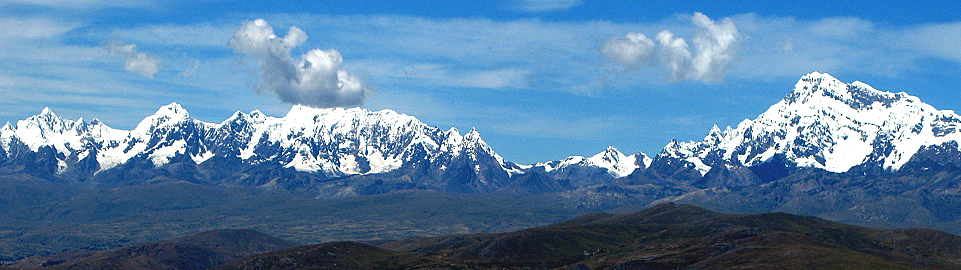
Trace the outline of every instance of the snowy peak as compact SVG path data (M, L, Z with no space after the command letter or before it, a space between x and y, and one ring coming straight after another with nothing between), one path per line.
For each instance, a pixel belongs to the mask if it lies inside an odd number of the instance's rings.
M256 110L248 114L238 111L236 112L230 117L222 122L220 125L236 132L241 132L242 130L252 128L251 126L261 124L265 122L268 118L259 111Z
M711 144L723 144L726 140L724 136L724 134L717 125L714 125L705 137L704 142Z
M223 122L225 123L241 121L245 121L250 118L247 114L240 111L236 111L235 113L230 116L232 117L230 117Z
M650 167L653 161L653 159L646 154L641 152L639 152L633 155L633 156L635 160L635 165L640 168L645 168L645 169Z
M510 174L516 173L516 171L510 166L507 163L501 156L494 152L492 148L482 139L480 133L474 128L473 128L462 137L463 142L462 151L467 154L470 155L472 160L479 161L485 159L482 157L490 157L495 164Z
M586 164L606 169L613 176L618 178L627 176L628 175L638 168L635 156L627 156L622 153L612 146L609 146L606 150L591 157L585 160Z
M468 132L462 136L456 133L456 129L451 129L455 134L451 134L445 142L453 144L450 149L469 155L470 155L473 160L477 160L477 154L492 154L500 165L506 164L499 155L494 154L492 149L490 147L481 137L479 132L474 127ZM455 145L459 143L459 146ZM461 153L455 153L456 155Z
M605 151L603 151L587 159L589 162L597 164L616 164L628 157L612 146L608 146Z
M198 165L214 157L223 157L251 167L266 164L316 174L321 177L340 177L349 175L386 173L403 169L401 173L413 173L414 180L427 181L421 178L443 179L445 171L458 177L478 179L480 185L466 190L498 188L514 173L524 173L518 166L505 161L490 148L475 128L463 136L455 129L445 131L427 125L413 117L389 110L371 111L359 108L340 108L320 109L294 105L284 117L270 117L257 110L249 113L236 112L220 123L209 123L191 118L189 112L176 102L160 107L154 114L145 117L133 130L114 130L96 120L89 122L64 120L47 108L39 114L0 129L0 141L6 160L23 156L22 151L36 151L45 146L52 146L58 153L50 157L57 168L53 174L83 171L84 177L92 177L106 170L128 168L119 165L135 162L159 168L173 162L192 161ZM72 166L82 167L75 170L69 170ZM464 174L473 171L474 176Z
M475 129L477 128L472 128L470 131L463 136L463 140L465 141L465 144L478 146L482 145L486 145L486 141L485 143L480 136L479 132Z
M66 154L70 154L70 149L76 149L82 147L82 140L86 135L86 124L82 122L82 118L77 121L73 121L62 118L58 116L49 108L44 108L40 114L29 117L27 119L18 121L15 129L5 135L4 142L4 148L8 148L12 137L16 137L20 141L27 145L33 151L37 151L40 147L47 146L53 146L61 153Z
M196 122L190 118L189 113L177 103L171 103L161 107L153 114L143 119L133 131L131 136L138 137L148 136L156 132L167 132L169 128L189 123Z
M464 143L464 138L457 129L453 127L444 133L446 137L440 146L442 151L454 153L458 153L458 154L462 151Z
M703 175L714 166L721 164L751 166L766 162L776 155L783 157L794 166L819 168L834 172L844 172L858 165L878 167L884 170L897 170L912 158L920 147L944 144L961 140L961 121L952 119L961 119L952 111L940 111L903 92L893 93L878 90L862 82L844 83L825 73L816 72L804 76L786 97L753 120L745 120L735 128L729 127L723 131L714 125L702 142L679 142L673 141L666 146L659 157L683 161L697 168Z
M789 104L797 103L815 106L830 106L830 103L825 103L825 101L837 101L850 107L857 110L866 109L870 109L874 106L881 106L889 108L896 102L908 95L904 93L895 93L880 91L864 83L859 81L849 84L844 83L828 74L815 72L803 77L795 86L794 90L785 97L784 101Z
M533 167L543 168L545 172L554 172L576 167L584 167L599 168L604 170L611 176L615 178L625 177L642 166L647 167L651 161L647 155L640 153L629 156L625 155L613 146L608 146L605 150L590 157L576 156L571 156L559 161L536 163Z
M45 132L49 132L62 133L63 131L72 127L73 121L67 120L56 115L49 107L45 107L40 114L29 117L24 120L18 121L18 126L31 127L39 129Z
M182 119L189 118L189 113L179 104L174 102L164 106L160 107L154 115L157 116L168 117L172 119Z

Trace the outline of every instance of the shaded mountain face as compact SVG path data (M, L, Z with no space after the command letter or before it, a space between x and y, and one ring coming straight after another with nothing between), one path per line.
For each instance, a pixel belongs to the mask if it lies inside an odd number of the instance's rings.
M43 267L43 269L180 269L184 270L193 269L205 269L243 257L298 246L293 242L281 239L252 230L216 230L167 241L140 244L106 251L90 251L80 250L68 252L49 257L39 258L18 262L17 267Z
M461 269L477 268L516 269L724 269L734 268L781 269L961 269L961 237L937 231L921 229L893 230L872 229L835 223L818 218L778 213L743 215L720 214L692 206L663 204L638 212L620 215L596 213L552 225L508 233L457 235L410 239L385 243L375 247L358 243L343 242L306 246L247 257L219 266L215 269Z

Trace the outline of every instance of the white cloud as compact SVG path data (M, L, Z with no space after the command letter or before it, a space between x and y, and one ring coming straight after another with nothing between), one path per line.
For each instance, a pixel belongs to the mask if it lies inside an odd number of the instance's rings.
M160 59L137 51L135 44L125 44L115 41L109 43L107 49L113 55L121 56L125 62L125 70L151 78L161 69Z
M730 17L745 38L738 45L738 59L728 65L728 76L742 79L768 81L779 78L796 78L812 71L828 72L834 74L848 74L858 76L876 76L895 77L910 73L922 71L928 60L935 60L961 62L961 58L952 58L950 53L937 53L937 48L945 49L961 45L961 39L951 39L949 24L933 24L901 27L883 26L858 18L828 18L813 20L802 20L786 17L766 17L749 14ZM933 35L925 36L923 29L936 29L947 30L944 36ZM921 44L929 44L933 46L917 46Z
M663 29L684 38L691 55L688 69L693 70L693 60L696 56L695 36L699 28L691 17L637 24L597 21L496 20L480 18L433 19L405 16L335 16L300 14L268 15L269 23L301 26L311 37L291 50L294 56L304 54L308 48L336 48L351 59L340 66L381 86L378 96L402 96L416 89L440 90L423 95L446 95L463 88L518 89L525 91L497 92L499 99L568 97L557 93L530 93L558 91L594 98L607 98L629 92L647 93L673 87L661 85L672 72L659 55L662 49L655 35ZM123 96L138 100L149 100L160 105L175 101L187 104L199 94L224 101L212 102L198 101L189 106L208 112L223 112L227 115L235 110L271 110L280 115L290 107L270 98L262 98L256 91L241 91L251 74L240 66L237 59L225 45L238 28L235 20L219 20L182 25L168 23L128 27L115 25L99 26L48 18L4 17L0 22L0 57L0 91L17 91L25 103L49 106L60 100L43 100L28 93L41 92L48 96L77 92L70 97L92 108L100 105L95 101L83 101L82 95L98 97ZM736 59L728 63L722 74L726 80L749 81L790 81L815 70L848 76L893 76L927 71L929 60L961 63L961 24L953 23L894 26L852 18L831 18L812 20L744 14L729 17L739 32ZM150 48L150 53L163 60L163 70L192 76L159 76L157 80L131 80L129 76L116 76L123 71L106 68L113 61L102 47L91 47L109 40L119 40ZM601 47L615 35L630 40L624 33L645 33L655 45L648 61L662 65L645 64L633 70L624 70L610 64ZM379 101L382 108L405 108L398 98ZM483 91L455 94L466 100ZM436 112L414 113L429 120ZM152 113L156 106L151 102L142 113ZM458 104L467 107L480 102L473 98L471 103ZM117 103L113 108L119 110L129 105ZM725 25L724 20L716 20L717 27ZM226 117L210 116L211 121ZM121 123L117 125L133 125L137 122Z
M949 59L957 62L961 62L961 22L941 24L917 26L906 29L889 38L894 46L899 49L916 50L924 53L930 55L945 59Z
M624 37L616 37L608 40L601 49L602 54L609 60L626 67L631 68L635 68L647 64L651 64L651 55L655 47L654 41L646 37L643 33L627 33Z
M384 80L414 80L427 83L433 86L455 87L459 88L516 89L525 89L530 87L529 81L532 74L530 70L510 68L492 69L475 69L459 68L454 66L435 64L413 64L396 61L380 61L365 60L361 61L353 61L351 65L357 69L362 69L367 72L367 76Z
M543 12L549 12L566 10L574 7L580 4L582 2L579 0L516 0L516 9L528 12L532 12L536 13Z
M674 80L683 80L686 76L688 62L691 57L691 53L687 42L682 38L675 37L673 33L667 30L663 30L657 34L656 38L660 44L662 51L660 52L661 58L660 62L662 62L670 68L671 72L671 78Z
M52 37L62 34L78 26L78 24L45 18L0 18L0 29L4 30L0 32L0 39L40 39Z
M166 24L137 26L133 28L119 28L108 31L91 31L83 34L92 38L126 40L140 44L162 44L168 46L187 47L189 48L206 47L206 49L221 49L232 36L236 29L236 24L213 25L209 23L199 23L186 25Z
M726 67L734 59L734 50L738 43L740 35L734 23L728 18L723 19L719 25L702 13L696 12L692 18L693 22L698 28L693 38L693 43L696 54L692 61L692 68L688 77L698 80L709 81L715 81L720 79Z
M699 11L692 16L692 23L697 27L692 39L693 49L685 39L678 37L672 32L668 30L661 30L655 37L661 51L654 53L654 42L642 34L632 32L622 37L611 38L601 48L602 54L609 60L628 69L633 69L643 65L650 64L650 60L654 55L658 58L657 62L667 67L670 71L670 79L676 81L690 79L708 82L720 80L726 67L734 59L734 50L738 43L740 35L732 20L725 18L719 25Z
M487 88L493 89L512 88L527 88L529 79L532 74L529 70L513 69L497 69L495 70L486 70L480 71L464 76L457 80L459 84L466 87Z
M337 50L327 50L313 49L304 54L296 64L290 54L291 49L306 41L308 37L304 31L296 27L291 27L285 37L280 38L275 35L272 27L262 18L248 22L236 31L229 44L235 51L257 61L260 69L261 90L270 91L276 94L283 102L321 108L359 106L370 91L361 79L349 74L341 68L344 59Z

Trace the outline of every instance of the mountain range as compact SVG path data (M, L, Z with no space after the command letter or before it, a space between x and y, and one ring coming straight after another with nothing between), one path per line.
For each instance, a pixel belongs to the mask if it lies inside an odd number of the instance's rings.
M317 196L343 196L380 193L356 184L370 181L359 180L348 183L327 183L328 180L354 176L381 175L392 180L403 179L385 184L389 189L425 188L454 192L490 192L507 187L509 178L521 171L518 165L508 162L492 151L474 129L462 136L455 128L445 131L425 124L412 117L387 110L375 112L357 108L318 109L296 106L283 118L268 117L257 111L247 114L239 112L221 123L208 123L194 119L177 103L161 107L154 115L146 117L133 131L113 129L98 120L65 120L46 108L39 114L0 128L0 163L6 170L31 174L85 186L105 188L144 183L161 176L206 184L290 189L311 192Z
M562 160L523 165L507 161L487 145L475 129L463 135L456 129L445 130L427 125L413 117L388 110L373 111L357 108L316 109L295 105L285 117L269 117L258 111L238 113L218 124L195 120L178 103L169 104L141 121L133 131L114 129L98 120L66 120L46 108L39 114L0 128L0 168L8 172L22 172L84 186L105 188L152 182L160 176L204 184L285 189L316 197L333 197L367 195L405 189L426 189L460 193L519 192L533 193L567 191L611 182L642 171L653 171L659 178L695 188L757 186L785 176L799 169L819 169L836 173L855 172L872 173L896 172L911 162L930 160L942 165L961 165L959 146L961 118L952 111L940 111L908 94L879 91L861 82L843 83L827 74L814 72L803 77L788 95L756 118L722 130L714 125L702 142L671 142L652 159L643 153L626 155L612 147L592 157L572 156Z
M98 120L67 120L46 108L39 114L0 128L0 224L0 260L7 261L79 248L99 249L182 236L202 230L255 227L305 243L339 240L367 240L453 233L494 232L546 224L587 212L636 210L668 202L690 204L728 213L763 213L775 211L821 217L832 221L886 228L928 227L961 235L961 152L960 117L952 111L938 110L909 94L880 91L860 82L844 83L824 73L806 74L784 98L754 119L746 119L735 127L712 127L702 141L682 142L671 140L658 155L625 154L612 147L592 156L573 156L560 160L521 165L504 159L485 143L477 129L467 132L430 126L413 117L388 110L373 111L357 108L316 109L295 105L284 118L240 112L217 124L195 120L178 103L164 106L130 130L114 129ZM94 227L98 233L71 230L78 226ZM167 227L179 222L190 226Z

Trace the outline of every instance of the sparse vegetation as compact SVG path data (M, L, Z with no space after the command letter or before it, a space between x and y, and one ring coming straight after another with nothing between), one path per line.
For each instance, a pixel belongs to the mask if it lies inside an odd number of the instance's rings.
M0 199L0 260L8 263L33 256L44 256L75 249L102 250L146 242L166 240L216 229L255 229L281 238L306 244L350 240L393 240L416 236L430 236L459 233L502 232L548 224L570 218L590 209L576 210L551 196L535 195L526 196L449 194L418 190L394 192L386 194L328 200L313 199L254 189L227 188L182 182L170 182L102 190L79 188L22 175L0 176Z
M891 230L873 229L836 223L817 218L779 213L740 215L715 213L695 206L664 204L643 211L621 215L593 214L566 222L508 233L456 235L410 239L382 244L377 248L356 243L333 243L301 247L243 258L218 267L217 269L571 269L901 269L961 269L961 237L927 229Z

